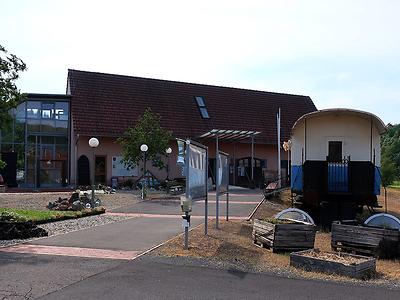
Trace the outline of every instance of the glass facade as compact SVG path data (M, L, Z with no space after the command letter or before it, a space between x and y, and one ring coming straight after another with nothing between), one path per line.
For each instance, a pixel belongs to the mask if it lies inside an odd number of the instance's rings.
M1 171L6 174L6 183L10 186L14 186L30 188L48 188L65 186L68 184L69 138L69 99L65 96L55 97L45 97L37 98L28 96L27 101L21 104L10 112L13 120L6 127L1 129L0 136L0 151L7 164L7 171Z

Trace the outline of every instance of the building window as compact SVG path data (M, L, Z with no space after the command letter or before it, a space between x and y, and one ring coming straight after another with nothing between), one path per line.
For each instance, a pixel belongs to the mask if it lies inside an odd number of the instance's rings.
M42 119L53 119L54 117L54 103L42 103Z
M36 119L40 118L40 111L41 103L39 102L32 101L28 101L27 104L27 118L32 119Z
M328 156L327 160L331 162L340 162L342 159L342 141L329 141L328 146Z
M210 118L208 112L207 108L205 104L204 98L201 96L196 96L195 99L200 111L202 118L206 119Z

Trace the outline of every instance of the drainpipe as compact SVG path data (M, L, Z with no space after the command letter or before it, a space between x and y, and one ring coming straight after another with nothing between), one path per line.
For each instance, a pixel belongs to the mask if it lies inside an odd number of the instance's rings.
M77 157L78 147L78 143L80 135L78 134L77 133L76 137L74 153L74 172L75 170L74 177L74 181L75 189L77 186L77 173L78 167L77 165L78 161Z

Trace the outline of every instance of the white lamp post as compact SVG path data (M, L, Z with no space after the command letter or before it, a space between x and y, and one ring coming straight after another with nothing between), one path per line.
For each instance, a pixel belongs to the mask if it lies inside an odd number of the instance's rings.
M92 176L92 193L91 202L92 208L94 208L95 198L94 194L95 184L95 150L99 145L99 141L97 138L93 137L89 139L89 145L92 149L93 153L93 157Z
M283 147L284 149L288 154L288 164L287 175L289 178L290 172L290 152L292 144L290 138L288 141L283 143Z
M146 186L147 182L146 171L146 153L148 150L148 146L146 144L142 144L140 147L140 149L143 153L144 159L143 157L144 161L143 172L143 177L144 181L142 185L142 193L141 198L144 199L145 199L146 195Z
M172 148L170 147L169 147L164 151L166 151L167 157L167 176L166 180L169 180L169 156L172 152Z

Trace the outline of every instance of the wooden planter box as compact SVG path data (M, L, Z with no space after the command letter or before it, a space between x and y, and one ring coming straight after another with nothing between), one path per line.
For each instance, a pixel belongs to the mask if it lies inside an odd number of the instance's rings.
M376 260L373 258L363 256L344 253L331 253L321 252L317 249L313 249L291 253L290 256L290 265L294 267L303 269L307 271L321 272L333 274L337 274L362 279L370 278L376 271ZM329 259L324 258L324 254L329 254L331 259ZM333 258L338 257L336 262ZM314 257L309 256L310 254Z
M316 226L301 222L297 222L293 224L273 224L269 222L258 219L254 219L253 230L252 236L255 244L269 248L274 252L283 251L296 251L314 248L316 230Z
M336 221L332 223L331 236L332 234L331 246L334 251L343 251L379 257L392 257L400 255L400 234L399 230L377 228L375 227L357 226L355 221Z

